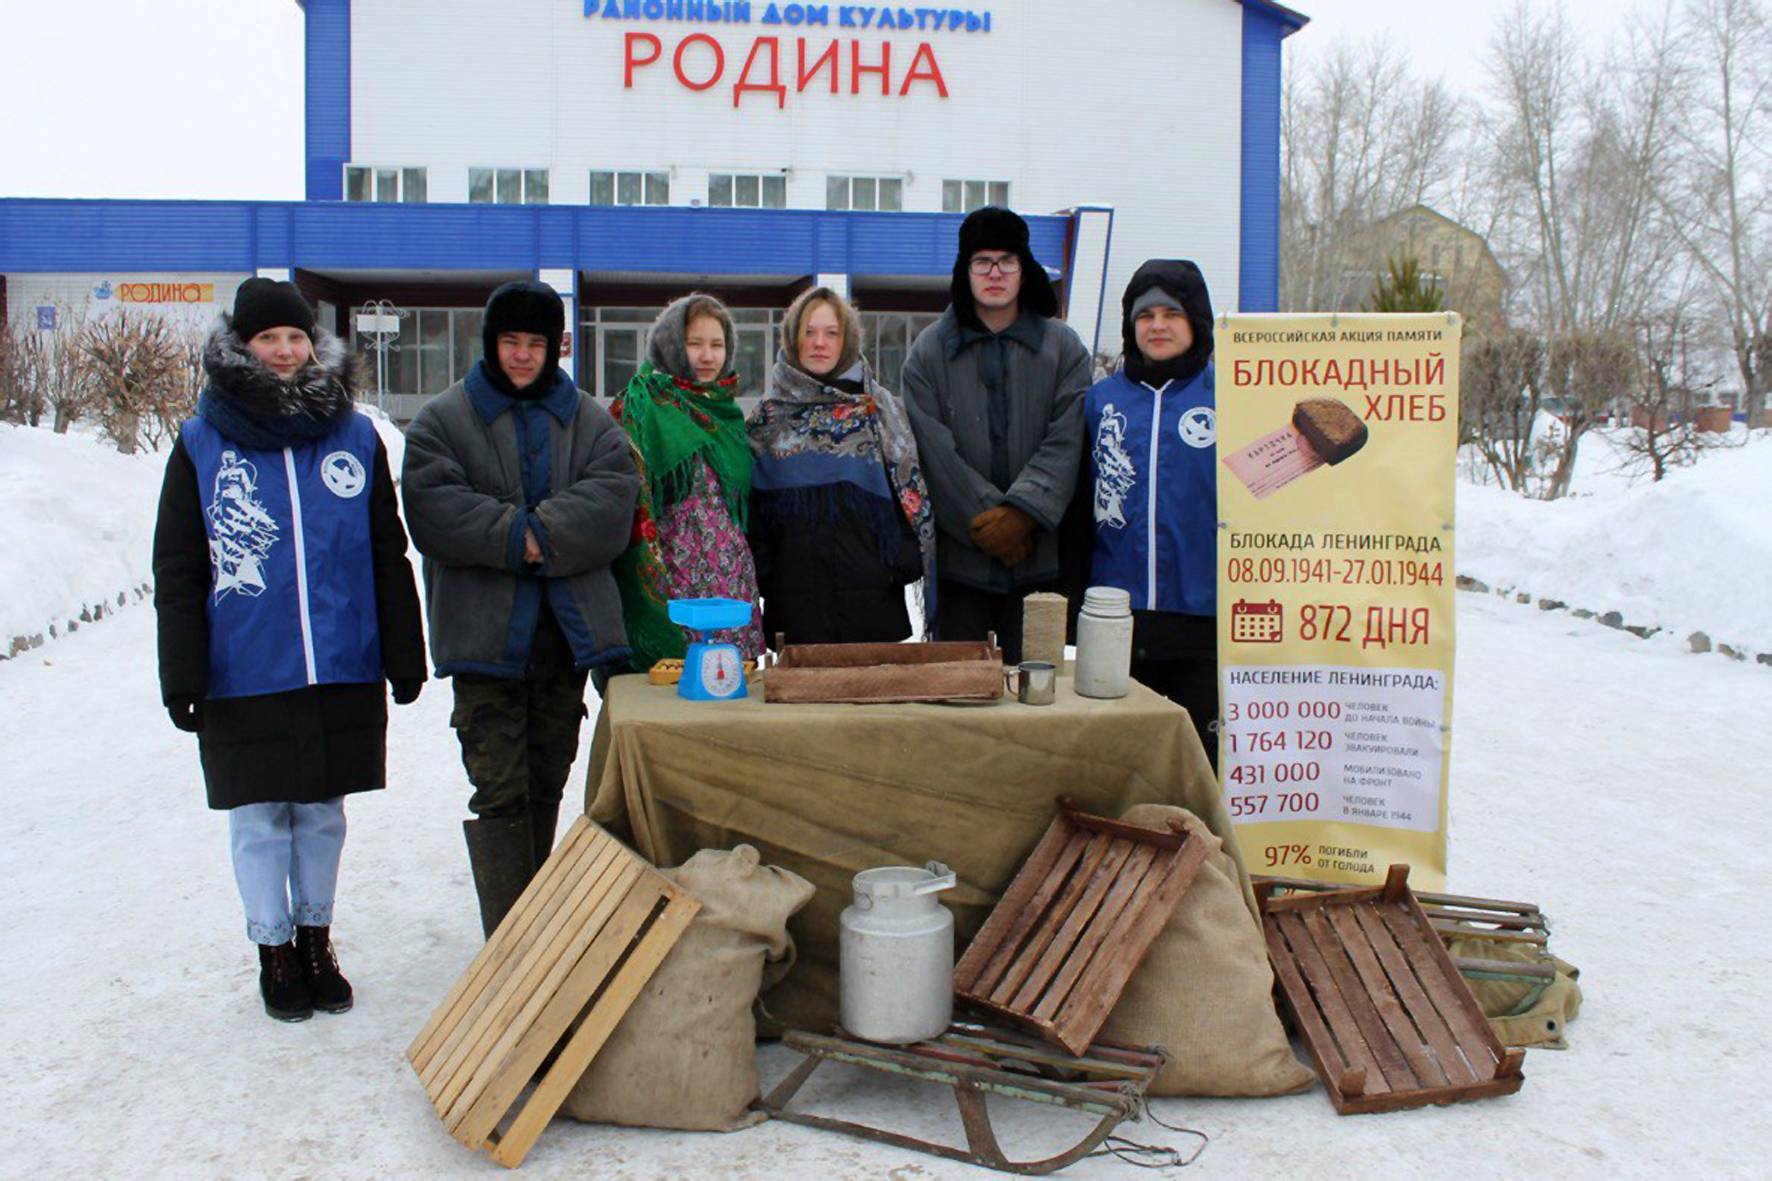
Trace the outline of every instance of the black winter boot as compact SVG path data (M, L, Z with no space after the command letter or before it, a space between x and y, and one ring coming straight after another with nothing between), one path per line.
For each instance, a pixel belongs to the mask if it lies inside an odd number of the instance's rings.
M531 815L526 811L513 816L480 818L462 822L481 913L484 936L489 939L507 913L516 902L535 872L534 839Z
M351 1010L354 1000L351 986L340 970L329 936L329 926L297 926L296 947L312 1005L315 1009L336 1014Z
M552 852L561 802L557 800L549 804L537 805L532 804L530 813L534 843L534 857L535 867L538 872Z
M307 985L293 942L276 945L258 944L260 964L260 989L267 1015L282 1021L295 1022L309 1019L313 1012Z

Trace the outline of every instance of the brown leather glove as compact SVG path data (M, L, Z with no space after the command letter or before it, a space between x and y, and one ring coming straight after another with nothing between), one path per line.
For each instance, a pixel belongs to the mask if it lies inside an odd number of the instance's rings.
M1024 511L1011 505L1001 505L978 514L970 524L971 537L975 544L988 555L1000 561L1005 561L1009 554L1021 548L1037 525L1034 519Z

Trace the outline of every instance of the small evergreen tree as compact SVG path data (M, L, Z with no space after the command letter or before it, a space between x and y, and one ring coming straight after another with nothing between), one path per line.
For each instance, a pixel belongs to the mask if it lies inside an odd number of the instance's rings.
M1441 310L1443 302L1442 293L1426 282L1416 259L1411 257L1400 260L1387 259L1387 274L1377 278L1369 294L1362 304L1362 311L1390 313L1411 313L1434 312Z

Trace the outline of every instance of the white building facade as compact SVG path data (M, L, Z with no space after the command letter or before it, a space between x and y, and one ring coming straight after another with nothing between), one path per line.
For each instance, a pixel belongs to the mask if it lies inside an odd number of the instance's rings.
M1055 276L1068 320L1098 352L1118 353L1118 293L1143 259L1181 256L1199 262L1221 310L1272 308L1277 290L1279 45L1305 18L1257 0L1000 0L972 9L673 0L306 0L306 202L0 202L0 265L8 316L130 286L191 314L191 283L224 308L246 274L290 275L339 331L351 334L354 310L385 299L404 312L399 348L387 367L398 414L447 384L478 353L477 309L496 282L534 276L554 285L573 307L576 368L585 388L613 394L637 361L645 323L666 300L693 288L718 293L739 312L746 383L761 392L781 307L814 281L846 289L866 311L875 362L890 383L910 339L944 307L960 215L985 203L1008 205L1029 218L1036 256Z

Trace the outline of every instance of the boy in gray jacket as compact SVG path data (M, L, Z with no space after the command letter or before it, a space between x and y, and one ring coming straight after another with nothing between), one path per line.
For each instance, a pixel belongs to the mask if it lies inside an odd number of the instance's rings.
M994 629L1007 661L1020 661L1022 600L1030 593L1056 587L1060 571L1056 530L1073 492L1082 450L1082 397L1092 384L1090 356L1077 335L1057 317L1057 300L1048 277L1031 252L1026 221L1007 209L986 206L969 215L961 225L949 309L913 343L903 370L904 394L938 525L936 631L940 639L980 639Z
M565 323L563 301L544 283L506 283L491 295L484 314L483 357L465 378L429 401L407 429L403 483L409 530L423 561L430 639L437 675L454 679L453 718L473 792L464 828L485 934L489 937L551 850L565 781L576 753L588 670L620 663L629 656L617 588L608 566L629 543L638 483L626 434L558 365Z

